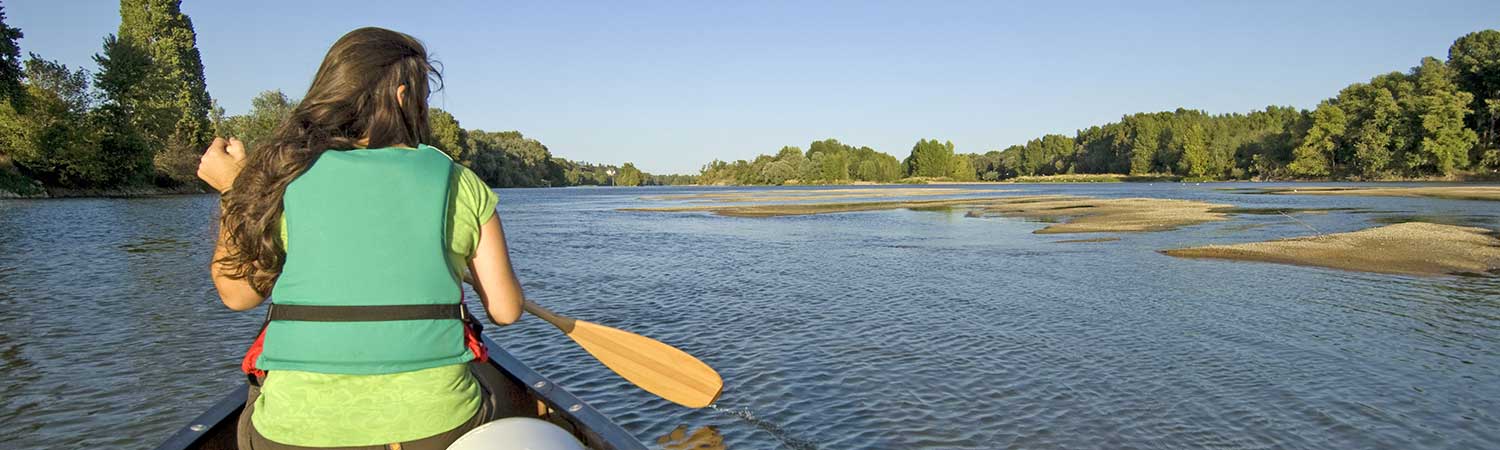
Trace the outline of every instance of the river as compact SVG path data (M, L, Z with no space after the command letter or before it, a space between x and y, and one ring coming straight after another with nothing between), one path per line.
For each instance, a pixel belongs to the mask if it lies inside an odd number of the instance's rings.
M683 442L658 442L675 430L737 449L964 448L1500 448L1500 278L1484 276L1408 277L1260 263L1180 259L1156 253L1161 249L1356 230L1388 222L1417 219L1500 229L1500 202L1399 198L1252 195L1223 189L1251 184L986 185L975 189L1016 190L992 195L1055 194L1193 199L1253 208L1349 208L1320 214L1251 214L1167 232L1113 234L1115 242L1054 243L1091 235L1032 235L1045 224L1001 217L965 217L962 212L898 210L768 218L732 218L700 213L624 212L621 207L691 204L640 197L724 191L724 187L500 189L502 219L527 296L562 313L644 334L685 349L719 370L727 386L717 406L687 410L633 388L535 317L486 331L509 351L595 406L652 447L687 448ZM233 313L219 303L207 278L216 196L176 196L132 199L0 200L0 448L151 448L239 382L237 361L258 327L263 312Z

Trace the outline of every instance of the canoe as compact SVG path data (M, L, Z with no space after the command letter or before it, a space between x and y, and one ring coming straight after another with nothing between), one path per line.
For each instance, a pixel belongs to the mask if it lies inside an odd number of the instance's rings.
M589 448L596 450L646 450L644 445L614 422L561 387L536 372L504 350L487 337L483 337L490 353L488 364L479 366L476 374L485 386L494 390L496 395L512 400L507 416L535 417L555 424L570 432ZM248 387L243 384L225 395L215 404L158 446L156 450L234 450L236 446L237 422L246 400Z

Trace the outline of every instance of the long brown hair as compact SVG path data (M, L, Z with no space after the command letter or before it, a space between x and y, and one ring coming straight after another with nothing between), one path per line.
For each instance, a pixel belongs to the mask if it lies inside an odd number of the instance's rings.
M428 81L442 79L422 44L409 35L381 28L369 27L354 30L341 37L328 51L306 95L268 140L252 150L231 189L223 195L221 226L226 236L226 255L215 261L231 279L247 279L259 294L268 295L286 260L279 230L283 196L289 184L308 169L325 151L415 145L431 142L427 101L431 89ZM398 102L398 88L405 85L404 95Z

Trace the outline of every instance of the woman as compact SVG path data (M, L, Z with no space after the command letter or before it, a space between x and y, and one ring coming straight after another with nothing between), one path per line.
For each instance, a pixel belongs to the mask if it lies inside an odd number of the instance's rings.
M509 324L519 317L523 295L509 262L494 193L474 174L431 146L428 115L429 76L439 77L420 42L408 35L380 28L361 28L342 36L327 53L306 96L270 138L249 154L238 139L216 139L200 162L199 176L223 194L221 228L210 272L224 304L237 312L255 308L275 293L266 325L243 363L254 384L240 426L241 449L362 448L440 449L495 414L467 364L485 355L461 305L463 268L473 273L472 283L492 323Z

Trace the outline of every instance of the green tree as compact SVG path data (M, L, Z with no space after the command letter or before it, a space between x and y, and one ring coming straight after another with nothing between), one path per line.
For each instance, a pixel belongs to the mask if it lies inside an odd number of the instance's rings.
M1153 165L1158 148L1162 131L1161 127L1155 118L1149 115L1139 115L1126 118L1126 122L1130 129L1130 159L1129 170L1131 174L1144 174L1153 172Z
M640 186L643 180L642 172L635 167L632 163L626 161L618 170L615 180L615 186Z
M971 163L970 159L967 155L957 154L952 159L950 166L950 173L949 177L956 181L973 181L977 179L977 175L974 168Z
M286 119L296 107L298 102L289 98L279 90L263 91L251 100L251 110L245 115L222 117L222 108L215 108L212 116L216 135L236 138L244 142L251 153L257 151Z
M1210 156L1203 127L1196 122L1185 126L1180 132L1172 133L1173 146L1181 149L1181 157L1179 161L1180 171L1184 174L1191 177L1202 177L1210 173Z
M154 64L150 55L129 38L110 35L104 39L103 53L93 56L100 71L94 76L94 83L104 102L92 111L91 118L99 135L99 160L107 167L111 167L108 178L100 181L102 185L117 185L143 182L148 179L152 169L154 140L145 132L163 116L164 111L155 107L151 99L160 91L161 79L153 76Z
M0 143L23 174L46 184L73 187L88 187L105 180L110 169L100 161L97 154L96 135L87 120L91 102L87 72L81 69L74 71L59 63L45 60L33 53L25 65L25 114L19 114L10 103L0 103Z
M1455 72L1455 80L1459 88L1473 95L1470 105L1471 113L1467 119L1468 125L1478 133L1477 152L1500 148L1500 30L1484 30L1466 35L1456 40L1449 49L1447 65Z
M1387 86L1390 81L1378 77L1370 83L1356 83L1340 92L1337 101L1346 113L1348 123L1346 144L1353 152L1344 152L1348 160L1344 162L1353 173L1365 178L1375 178L1387 173L1396 154L1405 152L1405 140L1397 137L1406 131L1405 120L1406 116L1396 98L1396 93L1373 82L1380 79ZM1405 77L1402 74L1396 73L1383 76Z
M1458 89L1454 81L1454 73L1441 61L1428 56L1413 72L1416 84L1416 114L1421 131L1420 152L1423 166L1440 175L1451 175L1455 169L1467 168L1469 161L1469 151L1478 139L1474 130L1466 128L1464 123L1473 95Z
M188 182L196 179L196 169L198 156L211 138L211 128L208 118L212 102L206 88L201 57L196 45L196 35L190 18L181 12L179 0L120 0L121 22L118 33L122 39L129 39L141 46L154 62L149 76L160 80L161 94L150 99L152 108L164 110L163 122L150 124L146 131L160 147L154 157L154 165L163 176L176 182Z
M429 127L438 147L446 153L455 161L464 162L470 157L469 141L466 130L461 127L457 119L451 114L441 109L431 108L429 114Z
M797 175L797 166L793 162L786 160L778 160L765 165L761 172L761 176L765 183L773 185L781 185L785 183L789 180L795 179Z
M465 130L470 154L466 160L473 171L492 187L535 187L581 185L601 185L608 184L607 166L573 162L553 157L548 148L537 140L528 138L516 131L488 132L481 130Z
M16 111L23 111L25 94L21 82L22 71L19 42L24 36L21 30L10 26L5 23L4 7L0 4L0 101L7 101Z
M1346 118L1342 109L1331 101L1322 101L1314 112L1312 125L1300 145L1293 151L1293 159L1287 169L1295 176L1308 177L1325 176L1330 174L1330 164L1331 156L1338 144L1337 140L1342 137L1346 126Z
M935 139L931 140L923 139L915 144L910 154L904 163L907 168L907 176L918 177L930 177L934 178L951 176L951 165L954 158L954 147L951 141L944 143Z

